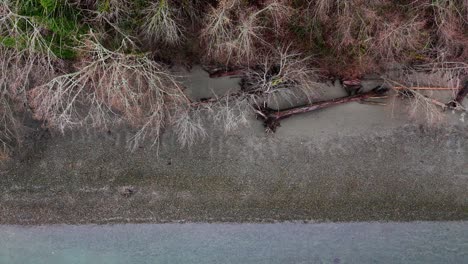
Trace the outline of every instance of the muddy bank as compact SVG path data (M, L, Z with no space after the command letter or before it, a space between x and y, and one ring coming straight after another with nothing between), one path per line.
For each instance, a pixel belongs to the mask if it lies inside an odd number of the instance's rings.
M451 220L468 219L468 142L467 127L463 116L449 112L444 122L428 126L409 119L404 104L394 101L386 106L369 105L355 102L295 116L284 120L275 134L265 134L261 121L251 117L247 126L227 134L208 124L208 136L188 148L181 148L171 131L165 131L159 147L143 146L132 153L127 150L127 142L133 134L124 128L113 129L105 133L75 131L62 136L51 137L47 132L36 132L15 158L0 165L0 224L39 224L60 223L79 224L90 223L163 222L191 221L196 222L254 222L296 220L312 221L427 220ZM344 92L340 85L331 83L322 87L322 98L335 98ZM203 81L193 82L198 92L190 93L194 98L205 88L203 96L207 96L219 86L203 86ZM227 78L222 92L236 90L236 82ZM206 73L198 71L197 78L208 78ZM374 87L375 83L369 82L368 88Z
M370 129L374 124L360 130L339 129L339 125L331 123L318 129L286 128L299 120L287 120L275 136L264 136L260 124L253 122L254 128L226 136L216 133L188 149L182 149L168 133L159 149L141 148L132 154L126 151L124 142L127 134L123 131L114 131L107 135L93 135L77 133L51 139L43 139L25 155L1 167L0 224L91 223L130 222L216 221L255 222L283 220L349 221L370 220L445 220L468 219L468 180L467 147L468 137L464 126L427 129L416 125L398 125L377 129ZM302 117L314 124L315 115Z

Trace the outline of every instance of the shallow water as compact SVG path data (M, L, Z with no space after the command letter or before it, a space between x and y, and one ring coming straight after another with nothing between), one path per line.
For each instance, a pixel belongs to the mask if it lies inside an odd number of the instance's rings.
M308 224L291 223L269 224L146 224L66 226L68 225L26 227L22 226L0 226L0 263L141 263L468 263L468 222L423 222L401 223L390 222L388 223L330 223Z

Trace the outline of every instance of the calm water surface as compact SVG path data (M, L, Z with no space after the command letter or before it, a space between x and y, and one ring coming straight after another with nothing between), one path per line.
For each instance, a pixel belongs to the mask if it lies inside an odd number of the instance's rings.
M391 223L331 223L309 224L290 223L272 224L147 224L67 226L63 225L26 227L20 226L0 226L0 264L31 263L39 264L72 263L253 263L468 263L468 222L429 222Z

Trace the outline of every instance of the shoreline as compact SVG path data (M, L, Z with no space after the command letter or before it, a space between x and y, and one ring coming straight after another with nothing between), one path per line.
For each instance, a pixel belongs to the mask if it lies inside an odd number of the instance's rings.
M178 221L207 222L324 221L367 221L468 220L468 125L459 114L448 112L443 123L430 125L408 118L405 102L398 101L392 105L378 106L353 102L294 116L284 120L274 135L265 133L261 120L249 115L246 126L228 133L206 120L207 134L203 140L197 140L193 146L182 148L171 130L165 131L161 138L159 147L151 147L149 142L131 153L127 148L127 142L134 132L124 128L112 128L105 133L76 130L55 137L46 131L28 139L19 155L0 166L0 224L53 224L122 223L131 222L154 223ZM229 78L211 80L207 73L199 69L187 80L188 94L196 98L215 92L212 87L221 87L220 94L232 90L237 81ZM322 100L343 96L344 88L336 84L322 84ZM370 81L364 88L370 90L376 85Z

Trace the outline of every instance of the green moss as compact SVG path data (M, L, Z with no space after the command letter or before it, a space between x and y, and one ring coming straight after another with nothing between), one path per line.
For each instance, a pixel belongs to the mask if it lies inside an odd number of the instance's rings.
M39 0L40 4L46 13L52 13L55 9L59 3L58 2L57 0Z
M4 36L0 36L0 45L9 48L19 50L24 50L28 48L27 43L26 36L20 36L22 35L15 37Z
M17 44L17 42L15 38L11 37L4 37L0 36L0 44L3 46L10 48L14 48Z
M56 56L65 59L71 59L76 57L76 53L73 49L77 38L78 40L86 27L83 23L80 23L80 11L74 7L70 5L64 0L18 0L14 3L13 10L20 15L26 17L25 19L18 19L16 22L21 31L25 32L24 36L20 35L14 37L8 36L2 36L1 45L18 49L23 49L38 48L27 46L30 31L37 30L27 21L28 19L33 23L38 26L43 37L46 41L45 45L49 47ZM36 51L41 52L41 50Z
M15 10L18 14L26 16L32 16L41 15L43 7L42 7L38 1L32 0L17 0L15 4Z
M110 4L110 0L101 0L99 1L98 2L98 11L101 13L105 13L109 12L111 7Z

